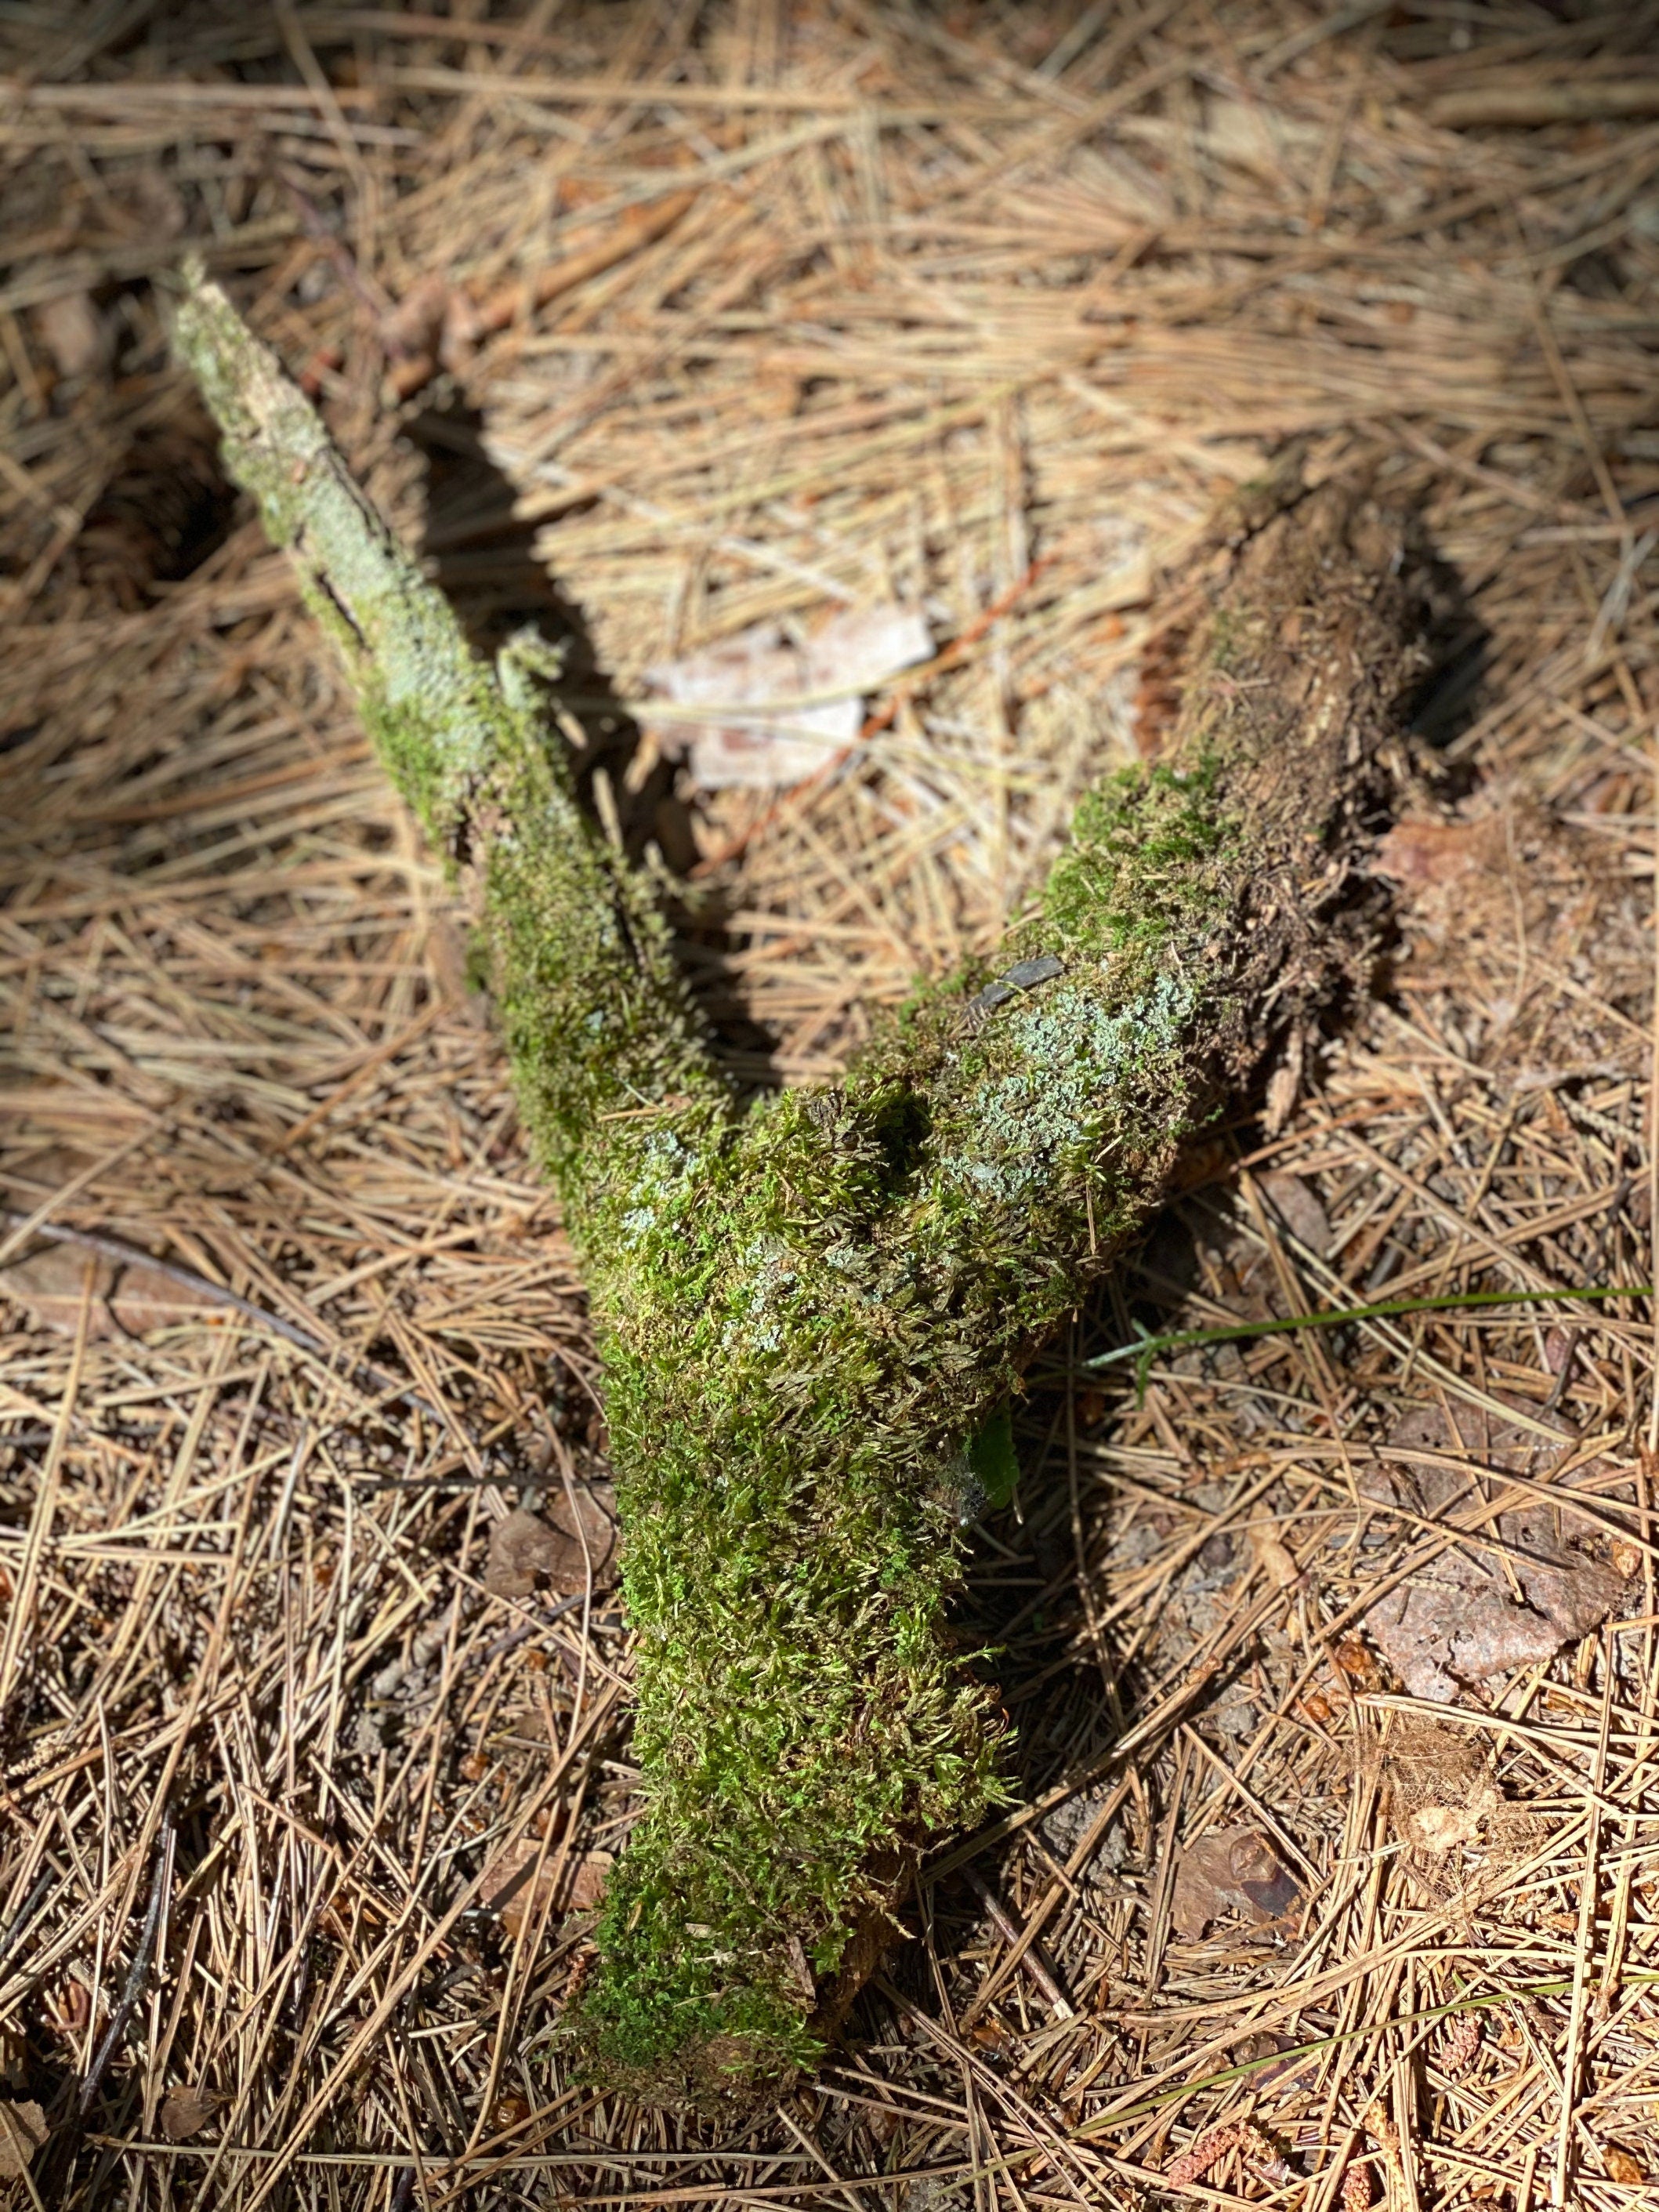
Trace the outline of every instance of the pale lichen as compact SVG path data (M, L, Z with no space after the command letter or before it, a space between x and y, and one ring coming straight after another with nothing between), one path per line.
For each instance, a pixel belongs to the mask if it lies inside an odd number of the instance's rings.
M1006 1413L1031 1347L1080 1303L1161 1191L1180 1142L1273 1032L1319 998L1338 959L1321 928L1354 837L1355 805L1411 668L1412 605L1361 502L1267 501L1257 565L1238 520L1188 659L1188 709L1164 763L1111 776L1085 799L1043 902L990 963L922 988L877 1030L838 1093L771 1097L739 1116L681 982L651 893L582 817L562 751L518 674L505 689L468 651L451 611L368 509L313 415L216 290L195 278L179 314L179 343L223 427L230 469L253 493L347 670L388 773L473 884L523 1118L582 1254L605 1367L605 1402L625 1530L623 1589L638 1646L635 1747L646 1798L598 1930L602 1960L571 2031L590 2066L653 2095L707 2101L773 2085L802 2063L872 1957L916 1847L932 1832L975 1820L997 1794L999 1730L989 1693L951 1644L945 1608L959 1567L963 1487L1007 1450ZM1284 666L1292 617L1303 660L1336 672L1323 699Z

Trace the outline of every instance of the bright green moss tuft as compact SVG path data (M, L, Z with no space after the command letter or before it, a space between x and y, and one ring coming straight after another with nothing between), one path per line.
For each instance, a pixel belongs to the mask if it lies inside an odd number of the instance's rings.
M1044 904L1044 923L1066 942L1103 951L1155 951L1175 926L1190 926L1196 908L1224 891L1225 879L1217 863L1238 833L1220 801L1221 766L1218 755L1206 752L1185 771L1163 764L1123 769L1085 794L1073 817L1071 846L1051 872Z

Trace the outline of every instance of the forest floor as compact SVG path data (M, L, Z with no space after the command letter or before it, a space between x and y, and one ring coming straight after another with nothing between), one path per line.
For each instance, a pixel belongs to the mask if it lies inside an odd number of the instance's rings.
M1659 1606L1652 1141L1656 716L1659 715L1659 8L1364 0L907 8L870 0L536 0L434 14L226 1L0 8L0 2204L341 2209L580 2203L890 2208L892 2212L1194 2202L1614 2212L1659 2183ZM204 417L167 358L164 290L188 244L307 379L337 436L485 640L528 619L570 637L570 733L615 828L650 846L733 1066L758 1085L833 1077L871 1008L987 942L1039 884L1085 784L1133 751L1164 581L1217 500L1291 436L1313 479L1362 470L1415 510L1445 568L1435 678L1418 730L1434 766L1382 850L1400 899L1376 994L1194 1152L1179 1195L1097 1310L1033 1366L1015 1503L977 1531L960 1607L1014 1725L1007 1814L927 1862L892 1955L813 2084L721 2128L627 2106L568 2081L557 2051L594 1900L635 1807L595 1362L568 1248L528 1162L440 867L390 799L288 572L220 477ZM873 683L804 783L725 785L720 757L763 776L769 736L696 737L653 672L770 624L763 667L834 617L895 605L925 622L932 657ZM1233 1328L1352 1308L1419 1309L1092 1364L1138 1331ZM514 1890L495 1839L535 1804L547 1871Z

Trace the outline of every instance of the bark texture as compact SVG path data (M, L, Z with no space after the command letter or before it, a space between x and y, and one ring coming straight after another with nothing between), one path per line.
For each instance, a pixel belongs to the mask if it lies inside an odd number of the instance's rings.
M998 1793L999 1723L990 1694L952 1649L944 1618L974 1499L1032 1348L1079 1304L1159 1199L1179 1146L1264 1054L1363 966L1364 925L1348 896L1421 654L1401 524L1359 492L1273 482L1228 508L1190 582L1173 719L1153 762L1108 777L1085 798L1040 908L986 964L917 989L834 1090L786 1094L739 1114L678 979L651 897L580 816L560 744L524 681L472 657L448 608L367 507L309 407L215 289L192 279L177 337L222 427L231 473L252 493L344 664L389 774L474 886L525 1119L581 1253L600 1342L624 1536L623 1592L639 1643L635 1746L647 1802L615 1875L599 1935L602 1960L571 2030L597 2074L652 2097L704 2106L771 2093L814 2052L873 1959L922 1840L978 1819Z

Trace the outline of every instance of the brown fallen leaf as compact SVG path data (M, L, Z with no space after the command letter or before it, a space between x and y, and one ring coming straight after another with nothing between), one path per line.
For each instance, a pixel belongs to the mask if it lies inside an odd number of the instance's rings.
M556 1913L585 1912L599 1906L614 1861L612 1854L599 1850L572 1854L560 1870L558 1845L547 1846L542 1872L538 1875L529 1872L544 1855L540 1839L526 1838L502 1850L486 1868L480 1887L483 1902L499 1911L505 1932L515 1941L526 1923L538 1916L550 1901Z
M49 2132L42 2106L38 2102L0 2100L0 2180L17 2179L28 2167L35 2154L44 2143Z
M1177 1934L1185 1941L1199 1941L1212 1921L1240 1917L1260 1927L1282 1919L1302 1903L1302 1890L1268 1840L1252 1827L1212 1830L1181 1852L1175 1881L1171 1914Z
M162 1328L224 1317L225 1305L143 1262L121 1263L94 1255L89 1336L94 1340L124 1335L140 1338ZM0 1291L28 1309L34 1326L73 1335L78 1325L88 1260L86 1251L68 1244L52 1244L0 1268Z
M616 1540L614 1506L610 1485L597 1482L574 1487L575 1511L567 1498L549 1504L548 1519L519 1508L492 1526L483 1581L490 1595L519 1600L532 1595L543 1576L555 1595L575 1595L586 1588L590 1565L596 1589L615 1580L611 1570Z
M1522 1666L1543 1662L1601 1624L1624 1600L1626 1578L1614 1565L1589 1555L1572 1540L1573 1520L1541 1502L1510 1512L1472 1531L1470 1540L1440 1554L1368 1610L1364 1626L1411 1695L1443 1703L1455 1702L1464 1686ZM1536 1435L1517 1425L1461 1406L1449 1413L1433 1406L1412 1408L1395 1424L1385 1449L1401 1454L1399 1462L1361 1478L1362 1494L1448 1528L1480 1512L1472 1474L1413 1455L1469 1455L1483 1467L1543 1480ZM1580 1481L1591 1480L1601 1462L1576 1470ZM1495 1536L1506 1549L1501 1556L1489 1540Z
M1641 2160L1633 2154L1620 2146L1609 2144L1602 2147L1601 2156L1608 2178L1618 2183L1631 2185L1640 2185L1647 2180L1646 2170Z
M161 2130L170 2142L182 2142L202 2130L228 2100L221 2094L198 2087L180 2086L169 2089L160 2107L158 2117Z
M1303 1576L1292 1553L1278 1535L1271 1516L1265 1513L1253 1516L1246 1527L1252 1558L1274 1588L1284 1590L1296 1588Z
M72 292L45 302L34 310L34 321L40 340L52 357L58 375L69 380L106 368L114 353L114 337L87 292Z
M1334 1234L1328 1214L1310 1184L1302 1177L1285 1170L1265 1174L1260 1180L1260 1192L1283 1225L1304 1245L1323 1259L1328 1256L1334 1246Z

